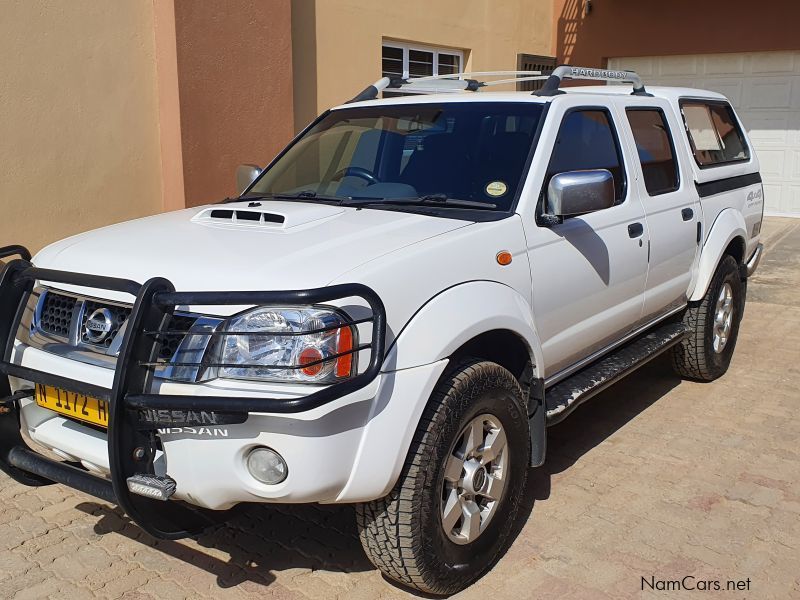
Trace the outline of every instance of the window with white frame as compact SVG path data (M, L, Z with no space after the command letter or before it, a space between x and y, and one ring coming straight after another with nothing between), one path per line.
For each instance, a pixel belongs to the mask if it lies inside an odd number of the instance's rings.
M384 41L382 47L382 76L387 77L409 78L439 75L455 74L463 71L463 52L459 50L448 49L405 43L389 41Z

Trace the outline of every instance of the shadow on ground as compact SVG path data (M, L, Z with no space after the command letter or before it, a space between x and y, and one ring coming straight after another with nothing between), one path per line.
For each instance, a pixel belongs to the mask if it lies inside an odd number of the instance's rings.
M680 383L681 379L673 372L667 356L660 356L634 373L587 402L561 423L548 429L547 458L544 466L530 470L526 488L526 495L511 537L515 539L532 515L536 501L549 499L551 495L558 496L558 491L550 489L552 475L560 473L570 468L585 454L605 440L665 396Z
M200 546L224 552L229 558L224 560L183 542L157 539L139 529L119 508L92 502L78 504L78 510L100 517L94 528L97 534L116 533L215 575L221 588L233 587L247 581L268 585L274 581L271 571L290 569L322 570L344 572L362 572L374 568L364 554L356 530L353 506L279 505L243 505L229 512L230 519L226 524L212 528L195 538Z
M155 539L138 528L118 508L87 501L76 508L100 518L94 529L99 534L116 533L213 574L223 589L248 581L267 586L275 580L271 572L295 568L344 572L361 572L374 569L362 550L355 524L353 506L279 505L245 505L230 512L230 521L197 537L198 545L230 555L227 561L182 542ZM551 476L569 468L582 456L609 437L673 389L681 381L672 373L668 360L661 358L594 398L561 424L549 430L547 461L544 466L530 471L525 499L512 535L514 540L532 514L536 500L547 499L558 490L551 490Z

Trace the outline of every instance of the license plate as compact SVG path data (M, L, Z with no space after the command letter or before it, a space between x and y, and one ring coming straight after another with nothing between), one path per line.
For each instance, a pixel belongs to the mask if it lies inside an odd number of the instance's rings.
M38 405L69 417L106 428L108 427L109 408L108 403L103 400L49 386L36 384L36 401Z

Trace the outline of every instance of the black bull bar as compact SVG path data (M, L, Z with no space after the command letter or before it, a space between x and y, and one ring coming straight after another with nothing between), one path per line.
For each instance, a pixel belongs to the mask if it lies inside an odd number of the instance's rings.
M365 387L375 379L380 371L385 351L386 316L382 301L372 289L360 284L345 284L313 289L290 291L177 292L171 282L163 278L153 278L142 284L124 279L36 268L30 261L30 253L22 246L0 247L0 259L15 255L23 257L7 263L0 274L0 452L0 469L19 482L34 486L61 483L120 506L135 523L153 536L175 539L194 534L217 522L214 513L179 501L162 501L131 493L126 480L133 475L154 474L153 463L157 443L155 426L142 423L143 413L156 414L163 410L212 411L221 414L227 423L242 423L250 412L277 413L295 413L313 409ZM297 398L172 395L151 393L154 369L165 334L175 334L168 327L176 305L297 305L316 304L347 298L361 298L369 305L371 316L344 323L350 325L372 322L372 333L370 342L318 362L324 362L369 348L371 358L365 370L351 378ZM135 297L117 360L111 389L20 366L11 362L15 336L36 280L126 293ZM18 390L12 395L9 376L105 400L110 407L107 437L111 480L92 475L81 468L46 458L27 447L20 433L19 399L32 396L33 390Z

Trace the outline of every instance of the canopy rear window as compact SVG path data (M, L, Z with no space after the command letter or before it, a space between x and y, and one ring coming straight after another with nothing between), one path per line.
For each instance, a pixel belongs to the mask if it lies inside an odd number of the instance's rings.
M690 142L696 162L702 168L749 160L750 156L742 131L731 107L727 102L707 100L681 100L680 105Z

